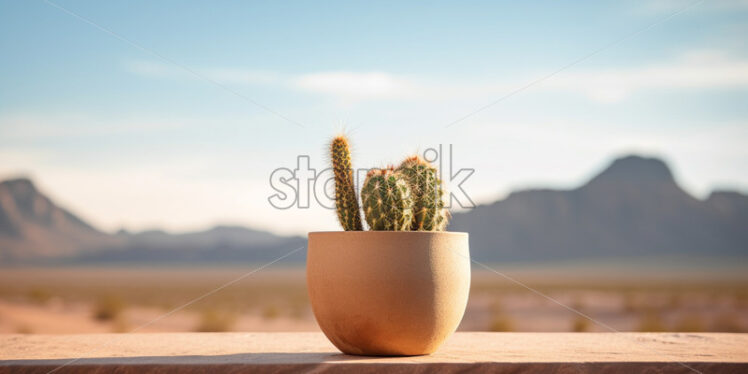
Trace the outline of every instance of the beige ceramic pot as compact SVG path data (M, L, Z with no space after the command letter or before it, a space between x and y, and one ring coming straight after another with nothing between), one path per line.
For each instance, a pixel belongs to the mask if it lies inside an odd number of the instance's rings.
M454 332L462 319L468 298L470 283L468 233L437 232L349 231L345 232L315 232L309 234L307 265L307 282L310 300L317 322L330 341L344 353L359 355L421 355L433 353L446 338Z

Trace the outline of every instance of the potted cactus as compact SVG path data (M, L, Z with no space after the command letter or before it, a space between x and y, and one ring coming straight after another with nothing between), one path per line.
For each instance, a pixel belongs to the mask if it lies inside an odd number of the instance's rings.
M307 262L307 283L312 308L319 326L332 343L344 353L359 355L422 355L434 352L445 339L455 331L461 320L467 303L470 284L470 265L467 233L445 232L450 217L443 201L444 190L434 167L418 156L409 157L398 165L369 171L361 188L360 203L353 179L353 172L348 141L343 135L332 139L330 150L335 178L335 198L337 215L344 232L310 232ZM368 225L370 231L364 231L363 222Z

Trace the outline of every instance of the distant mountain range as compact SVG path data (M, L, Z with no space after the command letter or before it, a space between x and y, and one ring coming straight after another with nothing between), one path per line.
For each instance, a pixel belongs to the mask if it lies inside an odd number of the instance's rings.
M582 186L571 190L555 190L543 189L518 191L495 203L479 206L467 212L455 214L449 231L469 231L473 258L486 262L511 261L545 261L577 259L681 255L712 256L748 256L748 196L735 192L725 191L713 192L705 201L692 197L678 186L666 164L658 159L629 156L616 160L604 171ZM14 179L0 182L0 264L31 263L149 263L172 264L259 262L270 261L306 244L305 238L280 236L243 227L220 226L204 231L173 235L162 231L103 233L54 203L40 192L29 179ZM288 260L302 262L304 254L301 250Z
M121 231L115 234L101 232L66 210L57 206L45 196L27 179L14 179L0 182L0 264L27 263L158 263L162 264L255 262L271 261L292 250L306 245L306 238L278 236L267 232L232 226L218 226L205 231L181 234L171 234L161 231L147 231L136 233ZM303 261L303 250L289 260Z
M666 164L658 159L629 156L617 159L605 170L580 187L570 190L535 189L514 192L505 199L488 205L479 206L466 213L455 214L449 229L453 231L466 231L470 233L471 251L474 258L486 261L541 261L583 258L686 255L709 256L748 256L748 196L735 192L714 192L705 200L696 199L680 188Z

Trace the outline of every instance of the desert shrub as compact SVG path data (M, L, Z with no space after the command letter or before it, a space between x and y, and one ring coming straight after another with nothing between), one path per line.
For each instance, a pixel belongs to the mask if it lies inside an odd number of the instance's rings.
M638 325L637 330L641 332L661 332L668 331L659 313L651 311L642 315L639 321Z
M266 319L273 319L277 318L280 314L280 312L279 308L274 305L268 305L263 308L262 313L262 317Z
M675 323L673 330L679 332L701 332L705 331L705 325L703 320L700 316L696 315L685 315Z
M43 305L47 303L51 299L52 295L48 290L41 288L36 287L29 290L27 297L32 303Z
M120 317L126 306L124 302L120 297L113 295L105 295L99 297L94 304L93 316L96 320L103 321L110 321Z
M222 332L231 331L236 321L236 317L232 313L226 312L219 312L214 309L204 309L200 314L200 319L195 331L202 332Z
M507 332L514 331L514 324L512 320L506 315L502 313L498 313L494 315L494 316L489 326L489 331L500 332Z
M589 331L590 327L590 320L581 316L577 316L573 321L571 331L576 332L585 332Z
M737 315L733 313L725 313L716 317L712 324L712 331L717 332L729 332L733 333L744 332L745 330L741 324L739 319Z
M32 328L28 325L26 324L22 324L15 327L15 333L20 334L32 334L33 332Z

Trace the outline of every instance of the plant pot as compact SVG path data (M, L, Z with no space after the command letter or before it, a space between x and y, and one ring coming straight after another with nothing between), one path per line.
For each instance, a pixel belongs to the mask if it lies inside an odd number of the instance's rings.
M319 326L331 342L344 353L357 355L394 356L421 355L433 353L448 336L454 332L462 319L468 299L470 284L470 267L468 233L442 232L349 231L345 232L314 232L309 234L307 264L307 285L312 308Z

